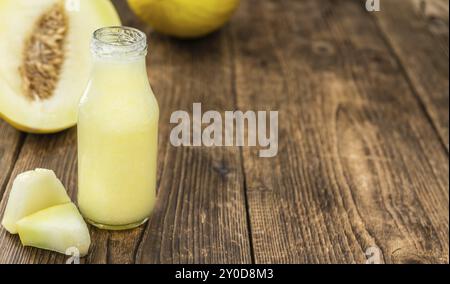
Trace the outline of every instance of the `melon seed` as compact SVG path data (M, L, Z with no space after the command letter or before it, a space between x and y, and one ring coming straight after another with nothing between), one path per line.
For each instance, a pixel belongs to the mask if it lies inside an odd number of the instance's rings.
M33 100L42 99L47 99L51 97L57 85L64 60L64 44L68 29L68 21L65 9L62 3L58 3L53 6L46 12L40 16L25 44L23 52L23 64L19 69L22 79L24 95Z

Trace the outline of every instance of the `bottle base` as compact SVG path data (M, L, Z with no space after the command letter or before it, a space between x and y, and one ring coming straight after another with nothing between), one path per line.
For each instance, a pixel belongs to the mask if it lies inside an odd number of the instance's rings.
M138 227L142 225L148 221L148 218L145 218L144 220L137 222L129 224L121 225L112 225L99 223L94 221L87 218L85 218L86 221L93 226L103 230L108 230L117 231L133 229Z

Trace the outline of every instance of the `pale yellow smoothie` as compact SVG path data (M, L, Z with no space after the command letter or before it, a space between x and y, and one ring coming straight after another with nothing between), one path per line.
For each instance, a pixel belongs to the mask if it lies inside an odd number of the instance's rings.
M127 52L122 55L120 49L111 48L116 54L103 55L104 50L94 52L94 65L88 87L80 102L78 126L78 203L80 210L87 221L98 227L108 229L126 229L138 226L147 220L153 209L156 196L156 175L159 111L157 102L148 81L144 52L138 53L140 47L130 48L134 53Z

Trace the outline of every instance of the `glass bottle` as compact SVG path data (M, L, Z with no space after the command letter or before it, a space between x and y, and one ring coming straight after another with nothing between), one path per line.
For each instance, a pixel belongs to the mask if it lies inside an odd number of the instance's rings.
M80 101L78 124L78 204L81 212L88 222L101 229L120 230L134 228L146 222L153 209L156 196L156 177L159 107L148 80L146 65L147 44L146 35L137 29L126 27L107 27L95 31L91 45L93 64L91 76L86 90Z

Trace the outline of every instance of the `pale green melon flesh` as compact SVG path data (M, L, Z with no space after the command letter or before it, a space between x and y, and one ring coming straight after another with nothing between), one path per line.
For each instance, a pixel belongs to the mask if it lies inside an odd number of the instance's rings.
M71 202L71 201L64 187L53 171L44 169L38 169L22 173L17 176L13 183L11 191L9 195L8 201L2 223L6 230L13 234L17 233L16 223L22 218L41 210L53 206Z
M22 219L17 223L17 227L20 239L24 246L30 246L58 252L64 254L71 254L78 251L80 257L85 256L88 252L91 242L89 232L86 224L74 203L69 203L48 208L37 212Z

